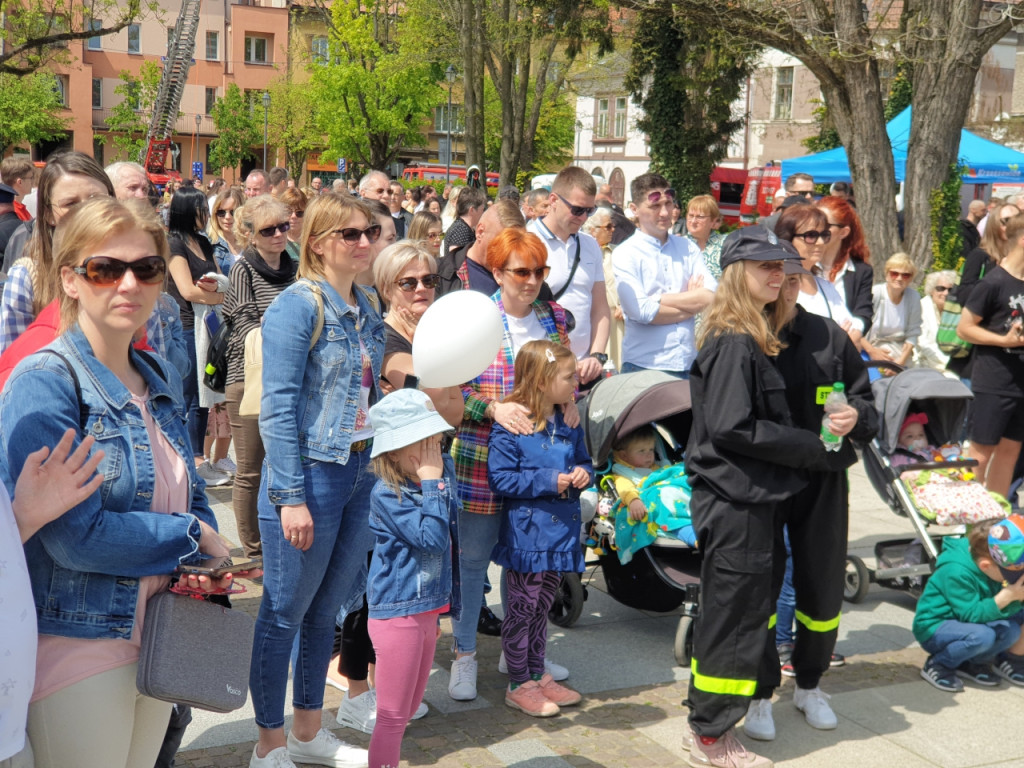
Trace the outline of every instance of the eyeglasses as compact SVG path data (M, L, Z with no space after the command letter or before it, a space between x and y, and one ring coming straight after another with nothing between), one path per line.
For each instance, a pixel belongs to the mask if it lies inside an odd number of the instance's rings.
M908 280L912 278L914 273L910 272L905 272L894 270L889 270L887 274L889 278L894 279L901 279Z
M395 281L398 288L404 292L411 292L415 290L418 284L422 284L423 288L428 289L435 289L439 287L441 282L441 276L435 273L419 277L411 277L401 278Z
M428 232L425 239L440 241L443 237L442 233L438 232Z
M234 209L218 209L215 213L215 217L219 219L224 218L228 216L233 216L234 212Z
M694 221L702 221L710 219L710 216L701 214L688 213L686 219Z
M378 195L390 194L389 190L385 188L378 188L373 190L369 189L365 190L365 192L370 193L374 193Z
M332 234L339 235L347 245L356 245L359 243L364 234L371 245L378 240L382 231L381 225L375 224L365 229L353 228L352 227L333 230Z
M296 218L301 219L304 217L304 210L298 209L293 209L291 212Z
M288 222L285 222L257 230L258 234L264 237L273 237L278 232L285 235L291 228L291 224Z
M647 196L647 202L653 205L665 202L675 202L675 190L670 188L663 191L656 191L650 192Z
M506 268L501 271L512 274L517 280L524 282L528 280L531 276L539 280L544 280L548 275L550 271L550 267L545 266L536 268L518 268L510 269Z
M830 242L832 234L830 230L827 229L822 231L812 230L801 233L797 233L794 235L794 239L798 238L803 240L807 244L816 244L820 240L824 245Z
M81 265L73 268L74 272L90 283L99 286L109 286L118 284L129 269L139 283L151 285L163 282L166 271L166 264L162 257L154 254L132 262L128 262L105 256L95 256L87 258Z
M615 227L614 223L607 223L609 224L592 227L595 229L604 230L613 230Z
M945 286L939 285L934 287L934 291L937 292L947 293L952 290L952 286Z
M589 217L591 215L597 210L596 206L585 207L573 205L561 195L555 192L556 195L569 210L570 214L574 217L585 216Z

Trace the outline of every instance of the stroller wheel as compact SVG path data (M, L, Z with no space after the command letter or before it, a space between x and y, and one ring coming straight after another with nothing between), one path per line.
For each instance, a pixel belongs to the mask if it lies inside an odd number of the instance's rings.
M844 579L844 599L853 604L859 603L866 597L870 584L871 578L869 570L861 558L854 555L846 555L846 567Z
M680 617L675 636L674 647L674 653L676 662L679 666L686 667L690 667L693 651L693 628L694 622L693 617L685 614Z
M582 612L586 596L579 574L573 573L563 573L553 605L549 613L549 619L558 626L568 628L575 624Z

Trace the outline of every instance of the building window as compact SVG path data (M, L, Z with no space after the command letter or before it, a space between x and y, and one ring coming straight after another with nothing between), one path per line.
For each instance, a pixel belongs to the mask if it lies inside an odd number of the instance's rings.
M61 105L65 107L69 106L68 98L69 80L67 75L56 75L54 78L54 88L57 93Z
M212 114L213 109L217 99L217 89L208 87L205 90L205 114Z
M310 41L311 57L314 63L322 65L326 65L329 60L329 44L327 36L313 36Z
M606 98L602 97L596 100L595 139L625 139L627 122L627 97Z
M615 102L614 125L614 138L626 138L626 132L627 99L623 97L617 97Z
M245 62L250 63L263 64L268 63L268 51L270 47L270 41L266 37L249 36L245 36Z
M595 138L608 138L609 99L605 98L597 99L597 113Z
M96 162L101 166L105 165L104 154L104 143L101 137L96 136L93 140L93 156Z
M128 53L140 53L140 25L136 24L130 24L127 29L128 39Z
M434 112L434 131L440 133L447 133L449 129L449 121L446 119L448 107L444 106L435 107ZM451 132L461 134L464 130L464 114L462 105L453 104L451 116Z
M219 60L219 33L216 31L208 30L206 33L206 54L205 56L207 60Z
M794 67L778 67L776 71L776 87L773 120L790 120L792 116L794 73Z
M92 78L92 109L102 109L102 79L98 78Z
M94 36L89 38L88 39L87 48L90 50L102 50L101 41L103 39L99 36ZM91 19L89 22L90 29L94 31L102 28L102 20Z

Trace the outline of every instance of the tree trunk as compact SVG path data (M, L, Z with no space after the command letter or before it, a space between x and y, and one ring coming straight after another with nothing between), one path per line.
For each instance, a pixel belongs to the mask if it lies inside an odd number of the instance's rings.
M483 119L484 100L483 93L485 32L483 22L482 0L461 0L460 40L463 57L463 68L465 128L464 141L466 152L466 166L477 165L484 171L485 165Z

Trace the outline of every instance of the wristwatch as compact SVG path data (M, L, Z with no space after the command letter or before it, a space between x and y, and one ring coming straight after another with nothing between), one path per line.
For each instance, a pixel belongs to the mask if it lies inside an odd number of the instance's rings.
M606 364L608 360L608 355L604 353L596 352L591 352L587 357L593 358L597 360L602 366Z

